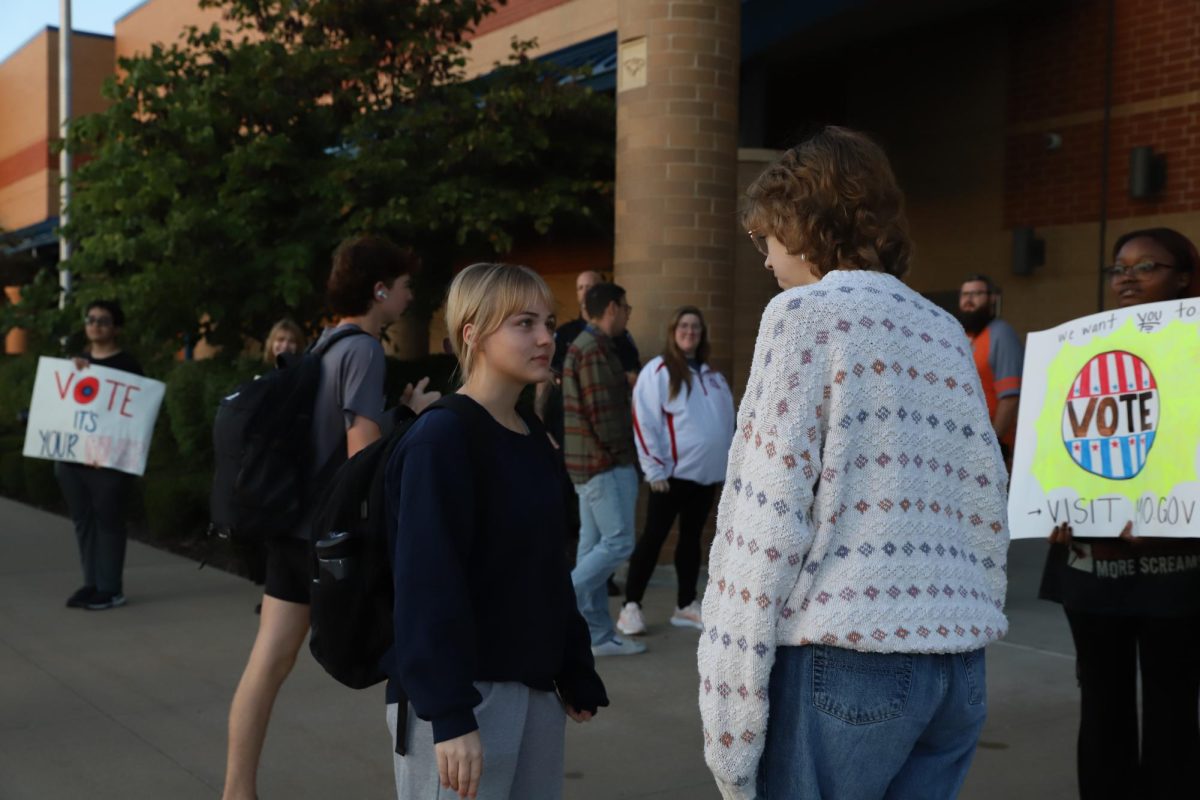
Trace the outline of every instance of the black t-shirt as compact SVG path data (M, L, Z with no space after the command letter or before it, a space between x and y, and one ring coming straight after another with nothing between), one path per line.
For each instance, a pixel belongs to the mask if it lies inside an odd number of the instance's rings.
M1149 538L1136 540L1084 538L1076 540L1070 548L1052 544L1048 555L1039 592L1039 598L1060 603L1069 611L1115 616L1186 617L1200 615L1200 539L1179 539Z
M90 353L85 353L82 357L86 359L92 364L99 366L123 371L138 375L144 375L144 371L138 361L126 351L122 350L113 355L102 358L93 357Z

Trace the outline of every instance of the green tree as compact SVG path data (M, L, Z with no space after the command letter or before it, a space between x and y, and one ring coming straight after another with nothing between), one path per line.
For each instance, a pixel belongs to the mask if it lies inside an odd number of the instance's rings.
M610 224L614 114L612 101L529 56L534 43L514 41L511 57L483 78L466 80L467 35L496 5L495 0L201 0L201 5L222 7L229 31L189 29L180 42L120 63L120 74L106 85L110 108L74 122L65 146L89 158L77 172L68 235L78 248L68 263L78 280L72 307L60 314L46 310L54 295L53 275L41 276L7 318L52 338L76 327L82 303L99 296L120 296L131 322L126 333L147 357L202 339L237 353L245 336L258 338L285 309L303 321L317 319L331 251L345 235L375 231L414 248L426 263L418 293L427 315L437 304L453 263L501 255L522 237Z

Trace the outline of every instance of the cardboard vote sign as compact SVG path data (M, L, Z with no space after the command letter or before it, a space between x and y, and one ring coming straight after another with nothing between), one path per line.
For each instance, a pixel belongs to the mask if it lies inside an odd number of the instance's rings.
M164 383L122 371L93 365L77 371L72 361L42 357L39 361L31 403L23 456L106 467L137 475L144 474L152 433L165 390Z
M1027 337L1009 510L1012 538L1044 538L1059 523L1070 523L1076 536L1115 537L1130 520L1134 536L1200 537L1200 298L1136 306L1087 316Z

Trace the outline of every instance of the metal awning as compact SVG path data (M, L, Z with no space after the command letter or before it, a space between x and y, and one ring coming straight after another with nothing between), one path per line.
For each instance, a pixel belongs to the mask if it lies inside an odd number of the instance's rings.
M0 257L10 257L51 245L57 245L59 217L55 216L29 226L12 231L0 232Z
M547 62L567 71L584 70L587 75L580 83L596 91L614 91L616 86L617 48L617 33L613 31L541 56L538 59Z

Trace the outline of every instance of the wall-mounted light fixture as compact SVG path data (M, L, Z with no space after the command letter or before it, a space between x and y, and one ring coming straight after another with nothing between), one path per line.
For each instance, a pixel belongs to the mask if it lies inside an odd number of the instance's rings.
M1013 228L1012 271L1014 275L1026 276L1031 275L1036 267L1041 266L1045 263L1045 241L1035 237L1035 228L1028 226L1022 226Z
M1151 146L1140 146L1133 148L1130 153L1129 194L1132 199L1148 199L1158 194L1166 186L1166 157L1162 154L1156 154Z

